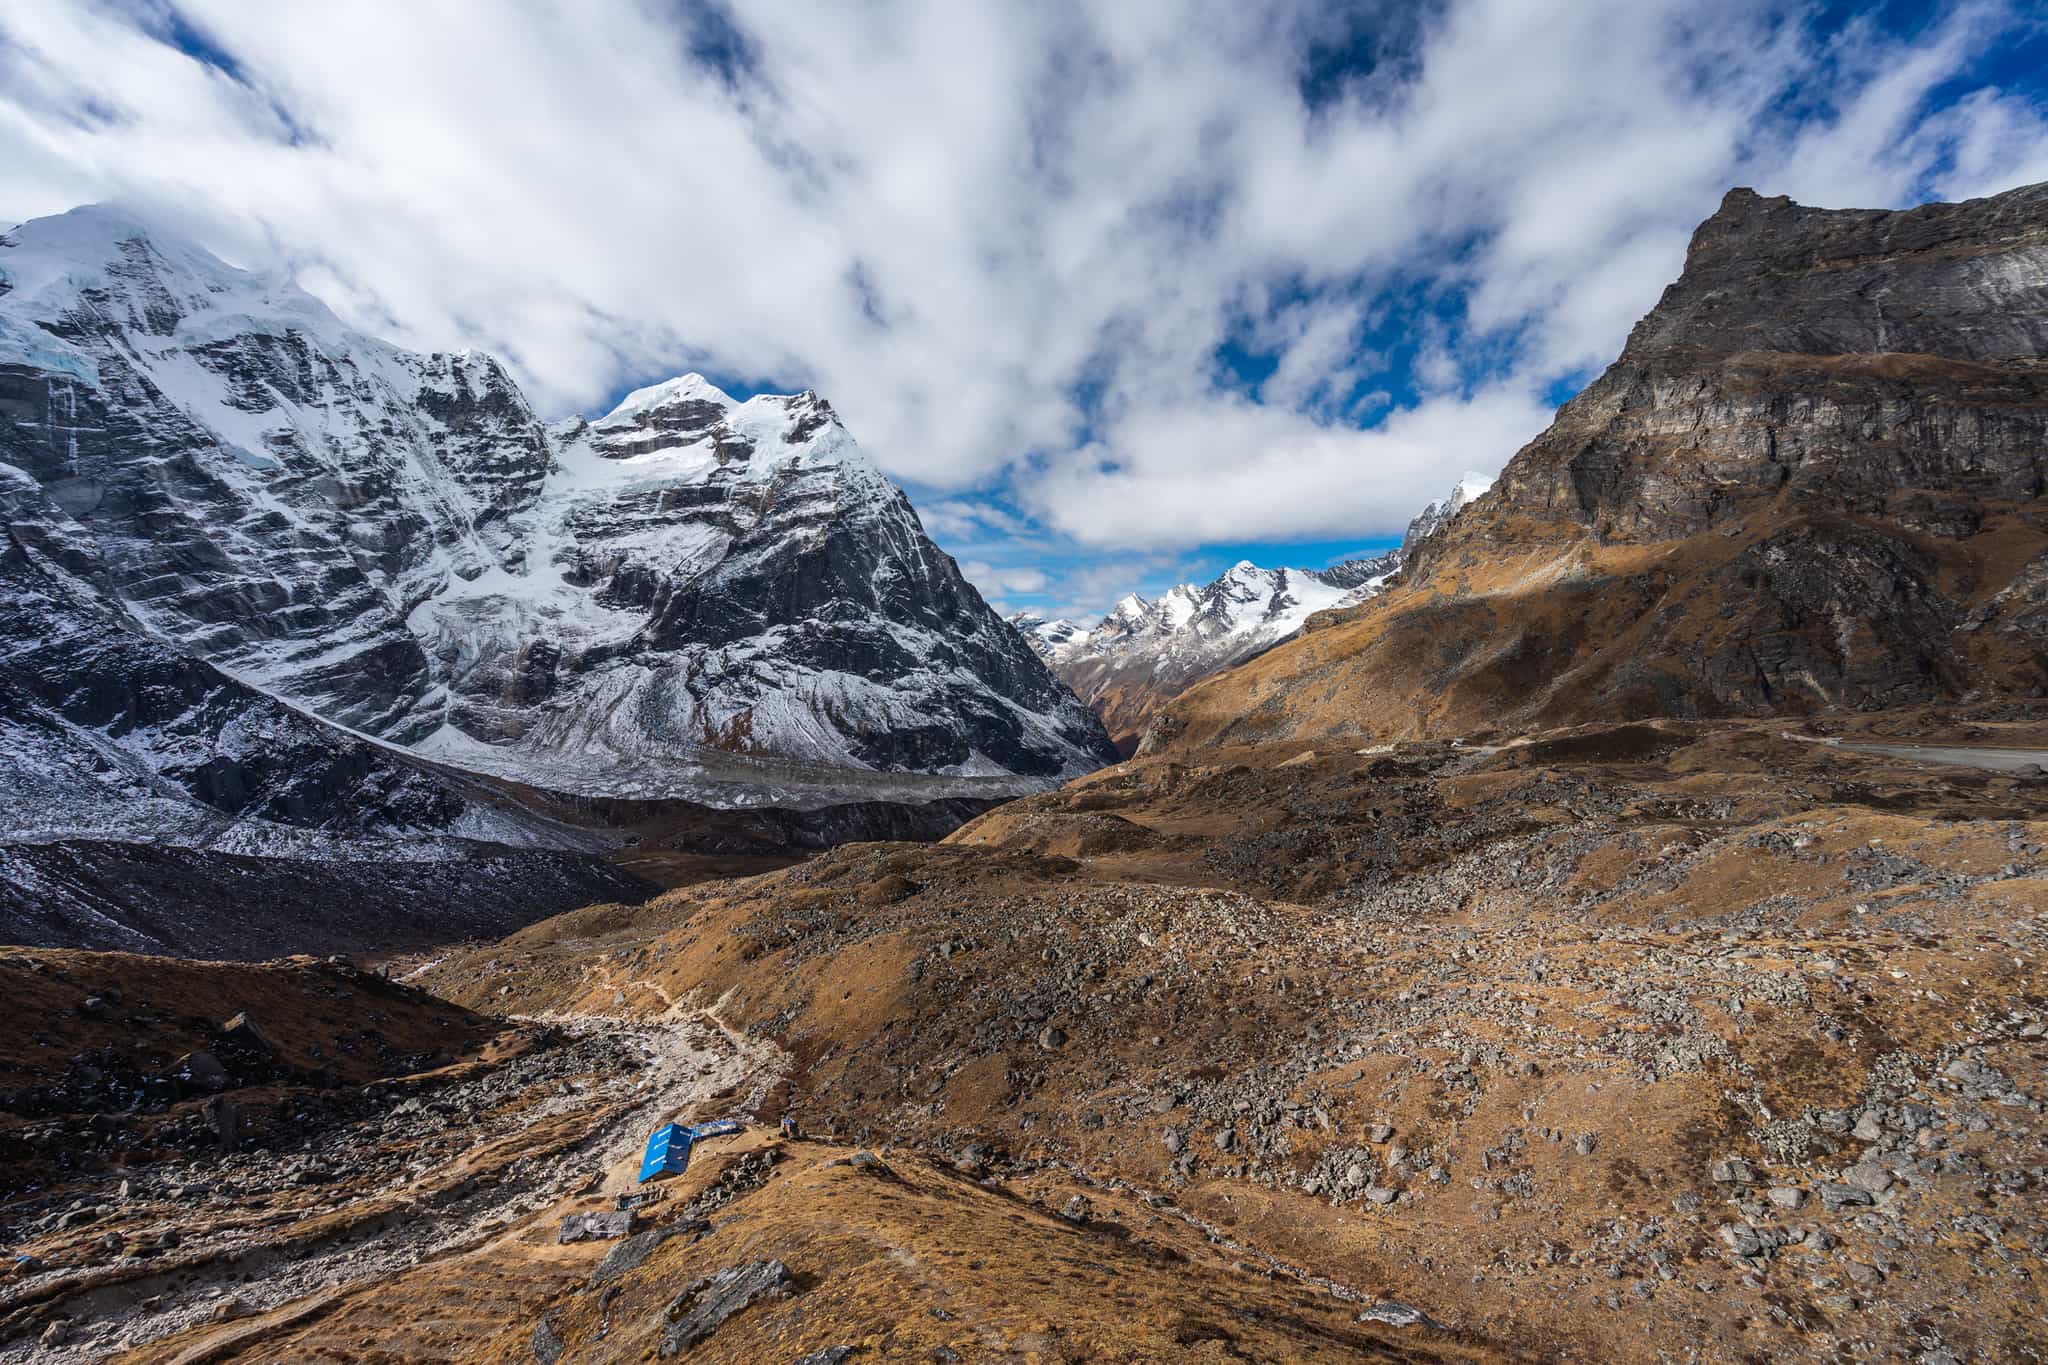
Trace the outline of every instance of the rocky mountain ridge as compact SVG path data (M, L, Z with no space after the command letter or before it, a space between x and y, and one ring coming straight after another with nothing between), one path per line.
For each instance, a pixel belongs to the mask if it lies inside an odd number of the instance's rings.
M2048 683L2048 184L1977 200L1894 212L1814 209L1736 189L1694 235L1683 274L1633 332L1620 358L1508 464L1491 493L1424 543L1394 590L1175 702L1154 733L1161 747L1313 733L1384 737L1470 733L1603 717L1804 714L1962 700L2035 699Z

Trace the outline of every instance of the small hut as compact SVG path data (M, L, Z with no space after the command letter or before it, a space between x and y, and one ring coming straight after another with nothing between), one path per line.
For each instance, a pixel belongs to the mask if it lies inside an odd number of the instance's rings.
M648 1139L638 1180L642 1182L682 1173L687 1169L694 1144L699 1139L742 1131L742 1124L732 1120L720 1120L705 1124L690 1126L671 1123L656 1130Z

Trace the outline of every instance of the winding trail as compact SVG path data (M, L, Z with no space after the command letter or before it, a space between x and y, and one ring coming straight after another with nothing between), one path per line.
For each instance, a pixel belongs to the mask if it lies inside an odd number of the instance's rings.
M38 1331L0 1346L0 1361L97 1361L184 1332L174 1354L149 1356L191 1364L250 1349L267 1336L302 1325L347 1299L350 1291L443 1258L466 1255L519 1235L570 1195L629 1188L648 1131L724 1094L723 1111L749 1119L787 1067L780 1048L733 1033L708 1013L680 1005L651 983L635 982L656 992L666 1009L653 1019L594 1014L516 1016L508 1022L554 1029L569 1036L544 1053L558 1075L565 1064L588 1082L527 1081L514 1061L418 1094L426 1108L455 1120L418 1143L419 1151L447 1147L445 1156L396 1171L365 1154L391 1144L376 1118L327 1133L315 1154L343 1165L333 1198L252 1237L249 1229L208 1235L220 1212L195 1203L186 1219L169 1221L183 1239L173 1254L24 1277L0 1287L0 1322L25 1312L66 1320L60 1340L44 1344ZM274 1189L238 1189L236 1204L252 1207L295 1193L280 1161ZM538 1104L505 1105L506 1094L530 1094L544 1084L554 1093Z

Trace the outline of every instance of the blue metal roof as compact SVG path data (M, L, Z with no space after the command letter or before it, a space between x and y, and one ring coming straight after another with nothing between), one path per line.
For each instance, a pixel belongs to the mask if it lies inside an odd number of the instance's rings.
M638 1178L641 1183L658 1176L678 1174L686 1170L695 1141L701 1138L740 1132L744 1125L730 1119L694 1126L671 1123L658 1129L649 1137Z

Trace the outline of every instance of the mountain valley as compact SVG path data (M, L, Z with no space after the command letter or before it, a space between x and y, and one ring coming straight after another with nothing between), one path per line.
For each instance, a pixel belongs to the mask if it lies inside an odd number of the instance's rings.
M1895 212L1817 209L1733 190L1617 360L1487 483L1468 478L1385 558L1312 573L1238 565L1212 584L1118 605L1095 630L995 616L815 395L734 400L693 376L637 391L605 417L542 427L493 364L355 349L354 374L310 331L211 322L152 247L118 247L104 294L25 330L49 277L11 267L0 310L11 534L0 581L15 647L0 665L12 934L0 974L24 1021L0 1046L0 1360L981 1361L2029 1361L2048 1349L2048 501L2048 186ZM287 915L235 945L230 897L287 899L259 868L342 866L314 901L411 927L293 943ZM202 862L212 909L160 934L132 902L182 904L201 871L106 873L113 846ZM642 1180L641 1150L661 1125L727 1119L676 1175ZM194 365L246 425L177 433ZM39 891L17 871L69 856L66 889ZM150 439L100 437L154 404ZM324 460L265 494L265 469ZM371 859L418 849L415 880Z

